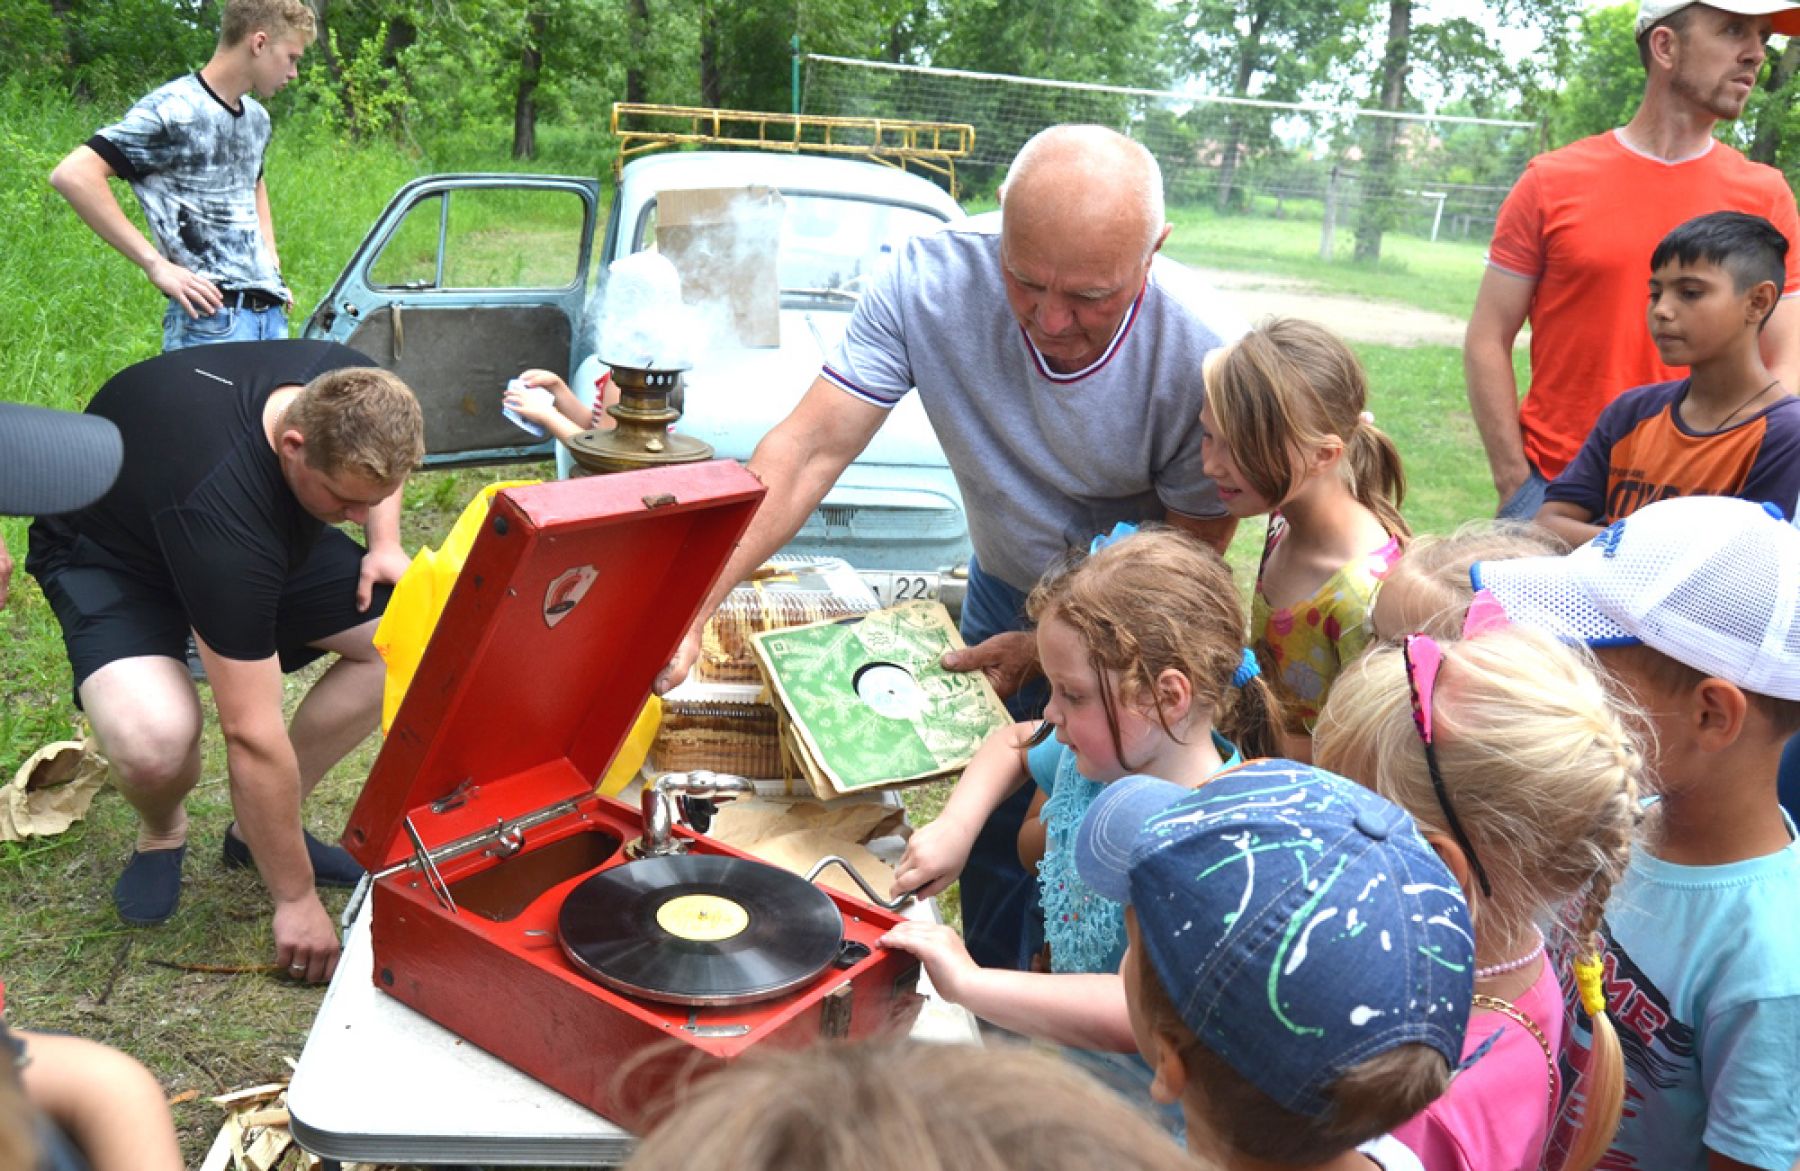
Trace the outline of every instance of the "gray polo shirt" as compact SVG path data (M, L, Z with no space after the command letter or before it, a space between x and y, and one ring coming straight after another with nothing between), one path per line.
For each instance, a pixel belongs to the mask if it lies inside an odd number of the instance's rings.
M1158 255L1147 282L1105 353L1088 369L1066 375L1051 371L1011 313L1004 292L996 213L911 240L865 293L823 375L843 390L873 404L890 408L915 386L962 491L977 559L983 571L1025 591L1065 552L1120 522L1162 518L1165 509L1198 517L1224 516L1213 482L1202 473L1198 415L1203 398L1202 361L1208 352L1246 332L1247 325L1187 269Z

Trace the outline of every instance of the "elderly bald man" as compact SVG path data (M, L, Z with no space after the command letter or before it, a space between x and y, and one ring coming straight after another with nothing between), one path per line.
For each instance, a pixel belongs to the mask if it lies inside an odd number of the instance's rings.
M1044 702L1033 637L1025 631L1024 598L1038 577L1067 552L1121 521L1165 521L1188 529L1222 550L1234 529L1201 465L1202 363L1208 353L1242 333L1245 325L1188 271L1158 254L1168 234L1159 166L1143 146L1102 126L1062 125L1043 130L1018 151L1001 191L1001 211L910 241L863 297L838 348L795 410L763 438L749 464L770 490L710 603L790 540L845 468L865 449L895 404L916 387L963 493L974 549L961 629L969 649L945 661L953 670L983 669L1020 719ZM1036 950L1034 883L1019 865L1015 842L1032 786L1025 786L987 823L962 875L962 909L969 951L984 966L1025 967ZM663 678L666 686L684 678L698 651L697 626Z

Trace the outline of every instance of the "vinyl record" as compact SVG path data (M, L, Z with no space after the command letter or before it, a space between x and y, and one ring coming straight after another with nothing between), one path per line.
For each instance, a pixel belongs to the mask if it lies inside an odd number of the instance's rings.
M565 953L580 972L611 989L647 999L686 1005L731 1005L773 998L814 978L836 958L843 939L843 916L827 894L789 871L738 858L695 854L641 859L600 871L576 886L566 898L559 913L559 936Z
M887 662L876 662L860 666L852 677L852 685L857 694L877 714L890 719L911 720L926 710L929 700L912 673L901 665Z

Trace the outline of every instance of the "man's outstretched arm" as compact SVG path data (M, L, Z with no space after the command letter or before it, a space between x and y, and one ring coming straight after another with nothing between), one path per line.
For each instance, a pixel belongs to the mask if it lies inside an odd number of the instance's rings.
M255 186L255 202L259 223L259 233L268 251L274 268L279 272L280 262L272 217L272 211L265 182L259 177Z
M371 509L364 523L366 550L357 587L356 602L358 611L367 611L373 599L373 588L376 583L396 584L410 566L411 560L401 543L400 520L403 504L403 490L397 490Z
M301 822L301 784L298 760L282 716L282 674L276 657L252 661L229 659L218 654L202 638L195 638L213 692L226 749L230 790L237 826L275 903L274 930L277 962L294 978L317 982L328 979L335 968L340 947L335 928L315 890L312 867L306 851Z
M657 691L665 691L685 679L698 653L700 630L729 592L793 537L846 467L864 450L887 417L887 410L856 398L821 376L789 416L776 425L760 442L746 466L769 489L747 531L703 605L698 619L658 682Z

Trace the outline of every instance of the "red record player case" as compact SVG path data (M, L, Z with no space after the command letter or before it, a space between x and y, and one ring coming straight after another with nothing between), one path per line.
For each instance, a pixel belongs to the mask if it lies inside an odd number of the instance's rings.
M917 1007L917 961L875 945L899 916L832 891L848 940L867 946L869 954L775 999L742 1006L686 1008L622 996L588 980L565 958L557 938L557 912L567 891L601 867L626 864L625 847L643 835L639 810L593 792L761 499L762 485L734 462L718 461L535 485L497 493L342 839L376 879L371 897L376 983L386 992L530 1075L632 1130L652 1117L677 1080L717 1066L758 1044L800 1047L824 1037L862 1036L904 1027ZM695 853L746 855L677 826Z

